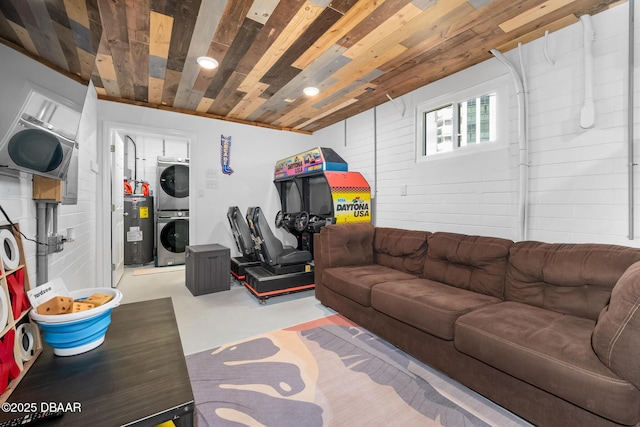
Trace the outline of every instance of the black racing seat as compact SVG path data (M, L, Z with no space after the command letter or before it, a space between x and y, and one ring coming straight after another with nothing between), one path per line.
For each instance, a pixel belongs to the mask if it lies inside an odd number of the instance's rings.
M255 252L254 244L251 232L240 210L236 205L228 208L227 216L238 250L241 252L242 256L250 260L256 260L257 258Z
M301 264L311 261L312 257L311 252L304 250L299 250L291 246L284 246L280 240L273 234L263 213L259 207L250 207L247 212L247 222L253 236L256 250L262 262L266 263L270 266L282 265Z

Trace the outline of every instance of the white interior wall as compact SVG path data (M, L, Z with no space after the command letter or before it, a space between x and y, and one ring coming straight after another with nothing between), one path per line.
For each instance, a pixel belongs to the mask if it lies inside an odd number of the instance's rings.
M592 129L580 129L579 116L584 96L583 34L580 22L549 35L547 45L555 64L548 64L543 55L544 39L539 39L523 46L523 56L529 83L530 108L529 113L530 146L529 165L529 239L553 242L599 242L638 246L638 240L628 240L626 97L628 2L592 17L596 38L594 42L594 88L596 123ZM504 148L416 163L416 106L433 98L460 90L505 74L507 69L493 57L482 63L412 92L396 100L377 107L377 172L376 225L435 231L448 231L518 239L518 193L517 106L514 86L510 84L509 140ZM373 109L347 120L346 142L343 121L313 134L318 145L329 144L349 162L350 170L360 170L373 186L374 152ZM516 48L504 54L513 64L518 65L518 53ZM400 116L403 103L406 107L405 117ZM406 184L407 196L400 195ZM639 122L636 106L636 129ZM636 224L639 218L636 205Z
M59 229L63 234L69 226L75 228L76 242L66 244L64 252L50 256L49 277L61 275L71 289L107 284L96 265L105 259L100 247L108 230L97 234L107 213L96 210L109 179L105 162L105 126L112 122L169 134L175 130L192 135L189 156L192 160L192 244L223 243L237 253L226 219L227 206L238 205L244 213L249 206L261 206L270 220L280 208L272 181L274 161L316 146L331 146L349 162L351 170L361 171L373 186L377 178L375 224L417 229L442 230L517 238L517 169L515 92L512 86L509 145L502 149L419 164L415 162L415 107L425 101L506 73L503 65L492 59L395 100L398 106L407 105L404 117L391 101L377 108L375 130L373 109L309 136L278 131L98 100L92 92L83 112L78 205L60 207ZM530 190L530 239L548 241L596 241L639 246L627 239L626 114L625 78L628 4L624 4L594 17L596 126L585 131L577 126L582 99L582 25L578 23L549 35L549 50L556 65L546 63L542 54L542 39L524 45L524 56L530 83ZM14 101L25 81L31 81L81 104L87 93L87 88L0 44L0 94L0 133L6 132L18 110ZM35 204L31 199L31 174L20 173L18 177L0 176L0 199L3 207L29 237L36 236ZM234 174L223 175L220 165L220 135L232 135L231 164ZM25 243L31 281L35 284L35 244ZM377 176L374 176L374 143L377 138ZM505 54L514 63L518 61L515 50ZM294 241L278 230L283 240ZM407 196L400 194L406 184ZM96 115L100 119L96 133Z
M61 205L58 210L59 215L58 230L61 234L66 234L68 227L74 228L76 242L65 243L63 252L49 255L49 279L60 276L70 290L103 285L96 278L96 173L92 168L96 163L96 112L97 98L94 90L88 91L86 87L5 46L0 44L0 91L2 95L0 103L0 138L8 132L21 106L20 94L26 82L33 83L70 100L84 107L79 130L79 164L78 205ZM18 223L24 234L30 238L36 238L36 210L35 203L32 199L32 174L20 173L14 177L0 175L0 202L13 222ZM25 252L30 282L36 285L36 243L25 241ZM0 223L6 223L5 218L0 218Z
M145 128L161 135L164 130L168 136L180 133L193 135L189 145L190 169L190 245L219 243L230 248L233 256L239 256L226 216L228 206L237 205L243 213L251 206L260 206L269 220L274 219L280 205L273 179L274 168L277 160L306 150L313 147L313 140L311 136L298 133L287 132L153 109L99 100L100 117L103 127L108 127L110 122L124 128L129 124L133 130L140 132ZM220 159L221 135L232 137L230 166L234 172L229 175L223 174ZM269 222L275 234L289 244L295 244L295 239L284 231L274 229L273 222Z

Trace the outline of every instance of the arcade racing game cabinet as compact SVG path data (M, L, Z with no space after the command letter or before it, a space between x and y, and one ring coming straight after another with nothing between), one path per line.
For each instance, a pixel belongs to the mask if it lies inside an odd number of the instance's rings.
M273 296L313 288L313 235L326 225L355 222L371 222L370 186L359 172L349 172L347 163L332 149L317 147L294 156L279 160L276 164L274 180L280 199L282 210L276 215L275 224L276 228L283 227L297 238L297 251L310 255L295 254L284 257L273 256L274 253L290 252L293 248L280 249L282 243L274 237L259 208L250 208L247 214L247 222L254 238L256 251L262 266L245 268L245 284L264 304L264 299Z

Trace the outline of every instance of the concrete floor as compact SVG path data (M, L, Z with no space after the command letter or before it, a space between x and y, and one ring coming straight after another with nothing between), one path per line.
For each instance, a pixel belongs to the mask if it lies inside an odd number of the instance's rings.
M233 280L230 290L194 297L185 285L185 274L184 267L161 267L145 266L143 267L127 268L117 288L124 294L122 304L171 296L174 308L185 355L217 347L221 345L330 315L336 313L318 302L313 290L269 298L264 306L242 285Z

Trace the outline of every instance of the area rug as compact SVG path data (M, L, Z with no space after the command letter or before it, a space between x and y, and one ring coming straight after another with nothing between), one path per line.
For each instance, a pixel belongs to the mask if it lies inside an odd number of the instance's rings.
M199 427L218 426L275 426L279 427L344 426L529 426L526 422L488 400L439 373L336 313L328 317L187 356L186 360L195 399L195 425Z

